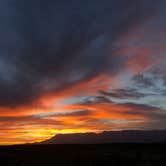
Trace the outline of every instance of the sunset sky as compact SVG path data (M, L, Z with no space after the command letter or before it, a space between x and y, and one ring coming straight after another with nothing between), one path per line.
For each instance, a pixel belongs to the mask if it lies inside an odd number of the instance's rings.
M0 144L15 144L35 142L41 141L49 138L59 133L92 132L100 132L106 130L134 130L138 129L143 130L166 129L166 0L46 0L1 0L0 3L0 113Z

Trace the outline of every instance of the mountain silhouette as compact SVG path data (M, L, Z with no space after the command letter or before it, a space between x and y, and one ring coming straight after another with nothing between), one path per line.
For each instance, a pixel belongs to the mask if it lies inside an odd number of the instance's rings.
M58 134L53 137L52 138L45 141L41 142L41 144L93 144L112 143L161 143L166 142L166 130L152 130L148 131L138 130L125 130L123 131L105 131L101 133L83 133L65 134Z

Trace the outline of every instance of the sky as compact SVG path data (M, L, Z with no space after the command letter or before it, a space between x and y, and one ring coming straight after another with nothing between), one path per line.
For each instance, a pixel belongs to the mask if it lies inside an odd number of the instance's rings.
M73 133L96 132L119 130L159 130L166 129L166 49L165 45L166 41L166 0L160 0L70 0L29 0L25 1L19 0L0 0L0 54L0 144L15 144L37 142L47 139L59 133Z

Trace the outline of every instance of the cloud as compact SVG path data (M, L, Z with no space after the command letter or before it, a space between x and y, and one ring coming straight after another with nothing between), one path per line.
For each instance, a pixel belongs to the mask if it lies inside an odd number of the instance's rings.
M146 105L150 107L155 107L159 109L166 110L166 104L165 106L166 100L165 101L166 93L166 89L165 78L161 75L157 75L153 73L147 72L147 73L135 75L132 77L127 86L122 89L112 89L108 90L108 92L100 90L99 92L103 97L112 102L119 103L119 104L132 103L137 105L138 104L142 105L140 104Z
M83 116L90 115L90 111L86 110L79 110L75 111L70 111L66 112L68 111L62 112L51 112L35 114L34 117L46 118L51 117L66 117L71 116L72 117L79 116Z
M58 1L35 1L30 0L25 2L21 1L15 1L12 3L9 0L5 1L1 1L1 22L2 26L0 29L1 38L0 75L0 106L14 106L28 104L43 94L60 90L84 80L90 79L103 72L109 72L114 73L118 71L122 68L124 60L122 56L118 56L114 54L110 46L113 41L130 28L136 21L141 22L145 20L145 16L151 16L151 12L157 11L159 3L152 1L125 1L119 0L115 2L106 0L102 1L74 1L70 2L66 0ZM149 2L152 4L149 6Z
M160 129L165 127L166 94L165 47L165 0L115 0L60 0L34 0L23 1L19 0L1 0L0 3L0 33L1 37L0 42L0 129L0 143L18 143L38 141L45 139L57 133L94 131L124 129Z
M111 90L108 92L107 92L100 90L99 93L105 95L103 96L108 96L116 98L126 99L127 98L136 99L144 96L144 94L138 92L134 89L129 89L129 88L127 89L121 89Z

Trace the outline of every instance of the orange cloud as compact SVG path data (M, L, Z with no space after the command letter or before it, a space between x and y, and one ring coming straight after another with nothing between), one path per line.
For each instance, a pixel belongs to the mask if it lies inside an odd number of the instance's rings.
M41 96L38 100L34 101L31 105L27 106L13 107L6 108L0 107L1 114L0 119L0 144L17 144L29 142L36 142L44 140L49 138L58 133L79 132L87 132L91 131L98 132L104 130L119 130L124 129L139 128L142 124L147 123L153 120L150 115L153 111L148 112L142 108L134 107L132 105L116 104L111 102L86 103L65 104L61 102L63 98L66 99L71 97L92 96L96 96L100 94L95 93L99 90L106 90L111 87L112 88L116 87L118 83L119 79L118 75L101 75L92 79L73 85L62 90L58 92L54 92L47 94ZM89 114L80 115L72 114L72 111L78 111L81 110L88 110ZM39 117L44 113L48 114L48 116ZM144 61L143 57L140 61ZM63 113L57 115L56 113ZM49 114L50 113L54 113L56 114Z
M97 96L97 90L106 90L110 88L115 88L119 85L120 79L120 75L117 74L115 75L107 73L108 74L102 74L93 78L84 81L67 87L56 92L50 92L46 94L42 94L37 100L33 101L31 105L27 106L11 107L0 107L0 113L1 111L0 120L0 144L16 144L30 142L35 142L44 140L49 138L58 133L79 132L86 132L91 131L98 132L102 130L117 130L134 128L135 129L140 127L144 124L152 121L153 119L150 115L155 111L153 110L148 112L142 108L134 107L131 105L121 104L117 104L109 102L89 103L85 103L65 104L61 102L64 99L72 97L91 96ZM118 39L122 44L118 50L114 54L125 56L126 60L126 68L131 70L135 74L141 72L154 65L158 64L163 60L163 56L157 60L154 61L152 54L154 54L154 50L150 47L145 45L144 47L140 46L133 46L125 45L125 43L132 41L134 37L132 35L128 35L127 38ZM55 116L57 114L53 115L44 117L35 116L45 113L60 113L76 111L78 110L87 110L91 113L80 116L71 114L70 116L67 114ZM166 49L161 45L158 44L155 50L159 47L162 51Z

